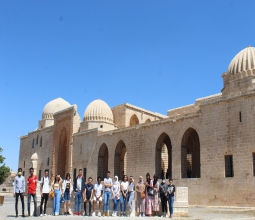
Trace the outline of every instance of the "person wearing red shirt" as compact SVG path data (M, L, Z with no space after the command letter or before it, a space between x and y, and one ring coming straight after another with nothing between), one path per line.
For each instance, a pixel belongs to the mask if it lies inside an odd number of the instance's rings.
M31 196L33 197L34 205L34 216L36 216L36 188L38 180L36 175L34 175L34 168L30 168L30 175L27 180L28 194L28 216L30 216L30 210Z

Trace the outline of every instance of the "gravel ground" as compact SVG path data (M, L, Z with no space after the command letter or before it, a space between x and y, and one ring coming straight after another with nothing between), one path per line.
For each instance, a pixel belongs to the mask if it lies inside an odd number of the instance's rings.
M255 220L255 208L249 208L235 207L237 208L229 207L200 207L191 206L189 209L189 216L185 217L180 217L174 216L173 219L177 219L208 220L224 220L229 219L233 220L238 219L247 219L251 220L251 219ZM0 220L9 220L15 219L14 199L12 196L5 195L4 205L0 206ZM66 219L88 219L95 220L100 218L98 217L87 217L69 216L65 216L61 215L59 216L55 216L33 217L29 217L29 219L38 219L38 218L50 220L51 219L59 220ZM109 219L107 220L120 219L119 217L102 217L99 219ZM160 217L151 217L153 218L146 217L141 218L145 220L154 219L164 219ZM122 217L121 219L139 219L139 217ZM19 202L19 210L21 214L21 206ZM18 219L22 219L21 215L20 217ZM24 213L27 213L26 209ZM25 201L26 203L26 198Z

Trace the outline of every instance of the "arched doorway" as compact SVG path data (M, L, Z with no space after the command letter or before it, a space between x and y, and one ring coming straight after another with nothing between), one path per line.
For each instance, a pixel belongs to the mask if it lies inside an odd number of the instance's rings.
M172 175L172 147L170 138L166 133L162 133L159 137L156 144L156 150L155 167L155 171L159 178L162 178L163 175L166 178L170 178Z
M195 129L191 128L188 128L184 134L182 138L181 149L181 166L182 178L200 178L200 143L198 134Z
M106 144L102 144L99 150L98 157L98 176L100 176L102 180L103 180L106 175L106 173L108 170L108 149Z
M57 165L58 163L57 169L57 173L55 174L60 174L62 178L63 176L64 178L66 171L66 166L68 161L67 160L67 133L65 128L64 127L61 131L60 137L59 140L58 157L57 156L58 160Z
M130 121L130 126L137 124L139 124L139 120L137 116L135 115L137 114L135 114L131 116Z
M122 141L119 141L117 145L115 150L114 163L114 175L116 175L120 178L118 179L122 179L124 174L126 174L126 162L127 154L126 147L125 143L121 140Z

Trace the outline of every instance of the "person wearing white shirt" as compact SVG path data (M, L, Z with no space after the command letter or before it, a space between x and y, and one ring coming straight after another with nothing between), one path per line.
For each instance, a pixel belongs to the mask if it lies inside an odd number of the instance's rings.
M65 180L63 181L62 188L62 198L63 196L65 201L64 204L64 214L66 215L70 215L69 211L70 207L70 200L71 194L73 190L73 187L71 179L70 173L67 173L66 176Z
M94 194L93 211L92 216L95 216L95 211L97 204L98 202L99 204L98 218L99 217L101 217L101 213L100 210L102 210L102 199L103 191L103 187L101 183L101 177L98 177L97 179L97 183L95 183L94 188Z
M41 198L40 211L40 216L45 216L47 215L46 212L47 203L49 195L50 187L49 173L49 169L48 171L46 168L44 177L42 177L40 187ZM42 212L42 208L44 202L44 215Z
M121 214L120 212L120 217L126 216L126 210L128 195L128 188L129 184L127 175L124 175L123 177L123 181L121 183L121 191L120 204L120 208ZM124 202L124 207L122 206L123 204Z
M18 217L18 198L20 197L22 205L22 217L25 217L24 212L24 200L25 184L25 179L23 175L22 177L22 168L19 168L18 171L18 175L15 177L14 182L14 186L13 184L14 189L13 189L15 200L15 205L16 217Z

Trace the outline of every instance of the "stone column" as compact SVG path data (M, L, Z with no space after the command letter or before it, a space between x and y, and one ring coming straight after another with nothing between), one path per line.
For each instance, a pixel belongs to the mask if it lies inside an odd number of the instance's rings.
M173 216L188 216L188 187L176 187L175 198L174 205L174 209Z

